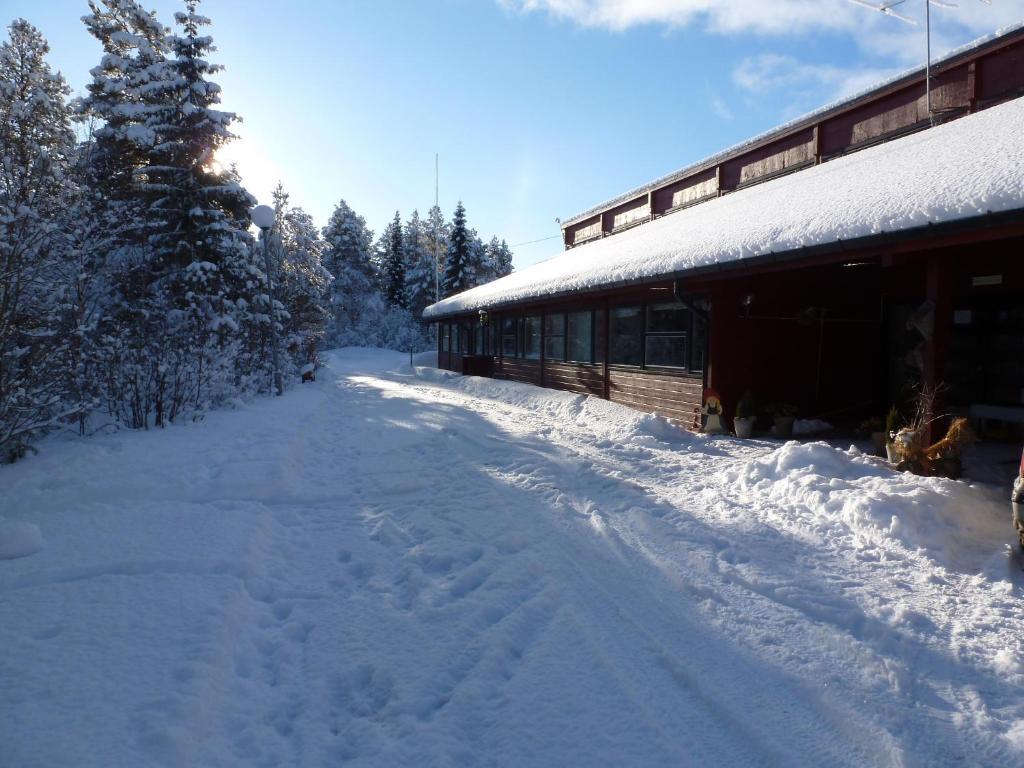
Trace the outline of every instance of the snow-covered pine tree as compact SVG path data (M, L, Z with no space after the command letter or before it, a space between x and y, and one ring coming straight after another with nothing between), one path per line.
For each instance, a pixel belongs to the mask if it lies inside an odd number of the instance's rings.
M424 308L435 301L435 264L434 253L431 249L430 233L415 210L403 229L403 249L406 266L406 287L407 305L414 317L421 318Z
M235 180L212 162L215 151L233 137L229 128L236 115L215 109L220 100L220 87L208 78L222 68L206 60L214 48L212 38L200 32L211 22L197 12L198 0L186 0L186 12L174 14L181 33L168 37L168 57L153 66L141 95L143 121L127 137L145 149L146 161L135 177L144 201L143 215L148 247L134 283L145 299L140 305L147 351L132 364L149 366L145 413L132 415L134 426L147 426L150 409L157 426L173 420L182 410L203 407L235 394L233 383L238 375L236 360L255 321L266 316L269 307L262 274L254 262L251 238L242 224L255 201Z
M69 183L68 168L74 140L66 98L70 90L61 75L52 71L44 58L50 48L37 29L21 18L9 26L9 39L0 44L0 458L11 460L21 455L34 435L55 425L79 406L66 402L65 379L58 368L67 341L58 335L59 303L56 294L64 243L56 224Z
M445 263L444 277L442 283L442 296L447 297L472 287L470 280L472 275L467 273L467 269L472 269L471 237L467 228L465 210L463 203L459 201L453 216Z
M156 18L154 13L146 10L135 0L89 0L90 13L81 18L90 34L100 42L104 52L99 65L91 69L92 80L87 87L87 96L79 102L79 116L94 123L91 139L87 147L86 163L89 170L90 185L101 190L113 203L137 199L135 184L137 170L146 163L147 142L138 140L150 132L143 125L147 111L146 94L154 78L167 72L159 66L168 54L168 31ZM126 226L132 224L134 218L121 211L120 215Z
M464 268L465 281L469 287L475 287L493 279L487 263L486 247L474 227L467 230L468 250L469 255Z
M445 220L443 213L439 206L435 205L429 210L425 225L426 250L434 260L436 276L431 295L431 303L444 295L441 286L444 277L448 246L451 234L451 224Z
M324 337L330 314L328 307L328 292L333 278L321 262L325 244L310 215L301 208L290 205L289 196L279 183L273 194L277 219L275 227L276 272L274 276L275 296L285 309L282 319L284 334L284 346L293 364L299 367L307 363L316 363L318 350Z
M506 240L502 238L495 262L495 266L496 270L495 277L498 278L506 276L513 272L513 253Z
M512 272L512 254L505 241L493 236L489 242L484 248L483 267L485 282L505 276Z
M383 246L385 250L382 255L382 272L381 276L384 296L389 306L406 308L406 276L405 257L403 251L403 233L400 213L396 211L394 218L385 230Z
M323 231L324 244L323 264L334 277L330 290L332 320L328 335L332 343L342 346L367 343L361 336L361 327L365 318L383 307L377 288L376 276L371 259L373 233L366 225L365 219L354 212L342 199L336 207Z

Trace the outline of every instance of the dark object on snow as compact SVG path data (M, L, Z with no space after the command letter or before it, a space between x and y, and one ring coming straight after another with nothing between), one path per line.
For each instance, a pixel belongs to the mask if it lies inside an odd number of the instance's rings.
M1017 531L1021 548L1024 552L1024 452L1022 452L1020 469L1011 494L1012 514L1012 519L1014 527Z
M316 365L312 363L308 363L301 368L301 379L303 383L316 381L315 380Z

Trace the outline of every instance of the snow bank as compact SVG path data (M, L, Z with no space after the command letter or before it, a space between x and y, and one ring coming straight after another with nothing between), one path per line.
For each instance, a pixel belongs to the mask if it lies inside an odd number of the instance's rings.
M424 310L424 318L436 318L489 306L659 276L813 246L1024 207L1024 97L987 110L679 211L615 236L572 249L500 279L436 303Z
M959 569L974 543L986 548L991 546L993 521L1008 527L1008 506L1002 497L996 498L993 490L942 478L924 478L895 471L878 459L865 455L853 447L844 451L822 442L804 443L790 442L764 456L747 460L730 474L741 494L757 500L759 507L770 508L766 503L790 516L789 522L845 548L860 549L870 546L897 544L905 550L922 554L948 568Z
M0 560L20 558L34 554L42 549L44 545L40 529L36 525L23 521L0 519Z
M693 433L654 413L646 413L593 396L541 388L524 383L461 375L445 370L426 367L416 367L416 375L421 379L438 383L472 396L526 409L543 416L553 424L585 427L600 434L602 440L598 445L609 445L615 442L642 442L654 440L676 445L699 443L708 438Z

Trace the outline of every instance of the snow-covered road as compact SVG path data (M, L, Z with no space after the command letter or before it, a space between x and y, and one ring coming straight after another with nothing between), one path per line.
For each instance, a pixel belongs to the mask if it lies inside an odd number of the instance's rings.
M30 556L0 561L0 766L308 766L1019 765L1024 758L1024 622L1021 559L1012 551L1005 490L894 474L871 459L824 445L693 437L653 417L582 396L405 367L396 353L348 350L333 354L315 384L183 427L45 444L42 454L0 470L0 515L39 526L46 546Z

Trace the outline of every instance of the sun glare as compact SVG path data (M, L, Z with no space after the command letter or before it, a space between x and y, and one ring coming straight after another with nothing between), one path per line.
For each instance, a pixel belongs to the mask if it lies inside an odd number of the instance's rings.
M280 175L263 147L252 139L239 138L219 148L212 159L211 167L216 171L225 171L234 165L244 187L261 202L269 201L273 189L279 179Z

